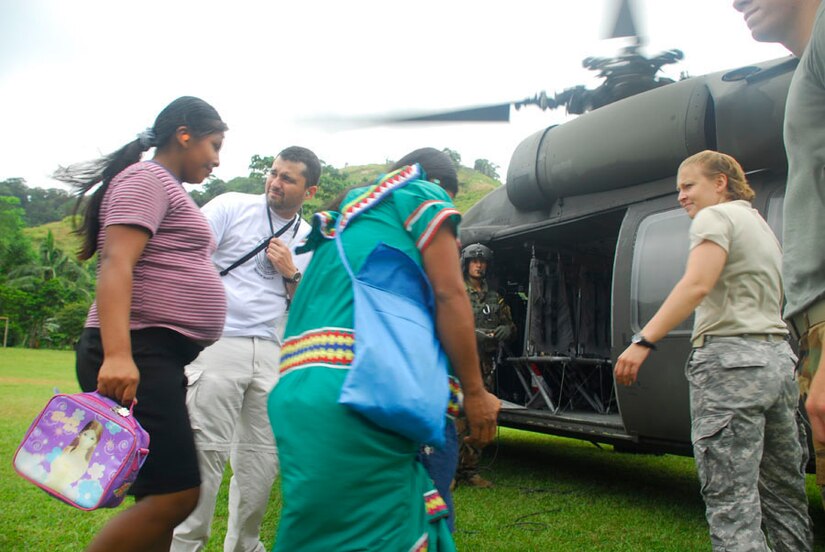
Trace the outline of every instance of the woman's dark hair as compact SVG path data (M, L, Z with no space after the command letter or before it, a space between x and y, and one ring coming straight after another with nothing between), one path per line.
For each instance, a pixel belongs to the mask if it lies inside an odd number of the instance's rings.
M394 171L406 166L419 163L426 173L427 180L436 184L454 195L458 192L457 172L449 156L434 148L428 147L416 150L406 155L392 166L388 172ZM340 211L340 206L347 194L353 189L367 185L365 184L356 184L348 187L341 192L332 200L321 209L327 211Z
M319 183L322 167L319 159L315 153L308 149L300 146L291 146L279 152L277 156L285 161L303 163L305 167L303 174L305 181L305 187L317 186Z
M124 169L140 160L143 152L153 147L164 148L173 140L179 127L185 126L194 139L229 129L216 110L206 102L196 97L184 96L173 101L160 112L151 128L141 133L139 137L113 153L92 161L78 163L64 167L59 167L52 176L57 180L70 184L78 198L74 210L75 216L80 209L86 194L100 182L100 186L85 203L82 222L76 232L84 238L84 242L79 253L79 259L84 260L90 258L97 250L97 240L100 229L99 213L102 200L112 179Z
M419 163L426 173L427 180L436 184L454 195L458 194L458 182L456 169L450 157L444 153L432 147L421 148L409 153L396 162L391 168L390 171L396 170L408 165Z

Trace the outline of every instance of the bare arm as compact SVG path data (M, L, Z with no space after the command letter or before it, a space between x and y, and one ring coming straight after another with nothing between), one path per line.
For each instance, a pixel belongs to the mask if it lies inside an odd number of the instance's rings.
M685 273L653 317L641 331L642 335L649 341L655 343L688 317L715 286L727 261L727 252L716 243L705 240L690 252ZM650 353L650 349L640 345L632 344L618 357L614 371L617 381L628 386L636 381L639 369Z
M124 225L107 226L105 241L100 256L101 269L97 287L97 301L104 358L98 376L98 392L112 398L125 405L129 405L134 398L139 381L139 373L132 356L130 330L130 313L133 278L133 270L150 237L148 231L139 227Z
M485 390L482 380L474 333L474 323L471 306L464 287L455 237L448 226L444 225L439 228L430 245L422 253L424 268L435 292L436 308L436 325L439 338L461 383L464 396L464 407L470 426L471 433L466 441L480 446L488 443L494 439L500 402L495 396Z
M819 443L825 443L825 354L820 357L819 364L811 382L805 404L805 406L810 422L814 440Z

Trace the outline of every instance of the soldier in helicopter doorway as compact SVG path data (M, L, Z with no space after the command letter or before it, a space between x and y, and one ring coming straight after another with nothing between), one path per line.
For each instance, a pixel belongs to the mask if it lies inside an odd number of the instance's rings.
M463 249L461 259L466 288L472 307L475 323L477 344L483 380L488 391L493 392L495 358L500 344L510 339L516 331L509 308L497 292L488 288L486 275L492 261L493 253L489 248L481 244L471 244ZM461 415L456 421L459 437L459 464L456 475L456 481L483 488L491 487L492 483L479 475L479 462L481 450L464 443L464 438L468 433L466 419Z

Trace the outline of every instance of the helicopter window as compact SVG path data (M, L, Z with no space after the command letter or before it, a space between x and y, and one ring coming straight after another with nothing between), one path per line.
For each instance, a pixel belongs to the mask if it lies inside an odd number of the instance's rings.
M783 209L785 193L785 189L781 188L772 193L768 200L766 221L773 231L781 245L783 239L782 229L783 223Z
M675 285L683 275L689 251L689 235L690 219L682 209L678 208L649 216L642 221L638 229L633 256L631 279L631 302L632 322L636 330L640 329L655 313ZM672 333L681 333L690 332L693 325L692 316L674 329Z

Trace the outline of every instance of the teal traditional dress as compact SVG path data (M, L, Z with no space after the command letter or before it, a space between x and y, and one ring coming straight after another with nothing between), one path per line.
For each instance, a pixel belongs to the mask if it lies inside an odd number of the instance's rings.
M280 381L269 396L269 414L279 451L283 505L274 551L382 551L451 551L456 549L446 523L447 508L423 466L416 459L420 444L381 428L337 401L354 353L352 281L341 263L334 240L336 224L341 218L341 238L353 271L357 273L371 251L382 242L400 249L421 265L421 254L443 223L450 223L456 232L461 217L442 188L424 180L421 168L415 164L386 175L374 185L352 190L343 201L340 212L322 212L314 215L312 231L304 248L315 252L293 300L281 352Z

